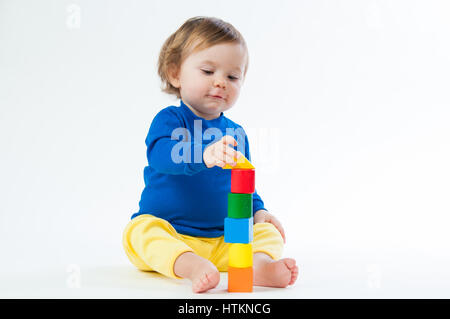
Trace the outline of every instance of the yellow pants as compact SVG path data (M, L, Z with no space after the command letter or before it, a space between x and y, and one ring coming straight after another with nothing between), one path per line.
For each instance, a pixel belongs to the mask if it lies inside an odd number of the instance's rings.
M174 274L174 264L176 259L184 252L192 252L211 261L216 266L219 271L227 271L228 267L228 252L229 244L224 242L224 236L215 238L195 237L177 233L171 224L165 220L148 214L144 214L134 218L129 222L124 231L123 236L123 245L125 252L132 264L142 271L156 271L169 277L176 278L180 278ZM283 240L278 230L271 223L258 223L253 226L254 233L252 246L254 252L264 252L276 260L281 257L283 248Z

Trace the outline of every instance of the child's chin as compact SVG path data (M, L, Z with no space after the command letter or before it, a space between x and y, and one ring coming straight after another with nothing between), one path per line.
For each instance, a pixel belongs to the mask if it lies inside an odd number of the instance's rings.
M221 110L226 109L226 104L221 102L208 102L210 103L206 103L205 108L206 109L205 111L213 112L223 111Z

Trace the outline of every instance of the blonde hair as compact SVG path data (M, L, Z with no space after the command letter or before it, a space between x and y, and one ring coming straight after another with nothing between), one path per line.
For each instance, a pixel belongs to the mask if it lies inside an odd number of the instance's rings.
M179 89L173 86L169 80L169 73L172 66L178 71L183 62L190 53L201 50L206 49L214 45L225 43L233 43L242 45L247 53L247 59L243 74L245 78L247 71L249 62L247 45L241 33L232 25L218 18L198 16L189 19L175 32L166 40L161 49L158 61L158 73L162 81L161 90L169 94L174 94L179 98L181 98Z

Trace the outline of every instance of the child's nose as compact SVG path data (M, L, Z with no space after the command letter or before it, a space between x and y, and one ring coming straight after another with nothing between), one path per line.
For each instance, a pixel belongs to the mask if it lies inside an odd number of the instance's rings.
M215 78L214 82L214 86L217 87L225 88L226 86L225 82L223 78L219 77L220 78Z

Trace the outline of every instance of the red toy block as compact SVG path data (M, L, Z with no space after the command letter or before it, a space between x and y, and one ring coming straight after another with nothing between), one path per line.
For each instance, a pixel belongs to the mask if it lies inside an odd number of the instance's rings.
M253 292L253 267L239 268L228 266L228 292Z
M231 169L231 193L242 193L251 194L255 192L255 169Z

